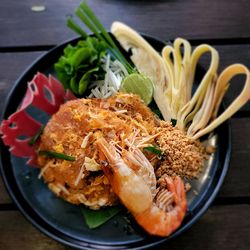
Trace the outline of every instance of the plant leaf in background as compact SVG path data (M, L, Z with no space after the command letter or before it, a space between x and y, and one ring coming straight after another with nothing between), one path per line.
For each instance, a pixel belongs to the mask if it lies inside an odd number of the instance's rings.
M103 70L101 66L101 60L103 56L107 53L107 47L105 43L101 41L94 37L87 37L86 39L78 42L76 46L68 45L64 50L64 54L60 57L58 61L54 66L55 71L58 78L62 83L65 89L70 89L73 93L79 97L81 97L87 88L88 85L91 80L98 80L104 74Z
M113 206L102 208L99 210L92 210L86 207L82 206L81 207L81 211L84 217L86 223L89 228L92 229L96 228L100 226L106 222L117 214L121 211L121 206Z

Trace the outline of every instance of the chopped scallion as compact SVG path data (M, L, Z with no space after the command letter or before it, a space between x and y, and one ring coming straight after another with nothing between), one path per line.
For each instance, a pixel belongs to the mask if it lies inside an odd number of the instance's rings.
M45 125L42 125L36 134L32 137L28 143L30 146L34 145L36 142L40 137L43 132Z
M131 73L135 71L134 69L127 60L121 52L117 46L112 38L92 11L85 2L82 2L75 12L78 17L95 35L99 40L104 42L108 47L110 52L116 59L123 63L129 73ZM70 16L67 21L68 27L70 28L77 33L83 36L84 37L86 36L86 32L78 25L76 23Z
M66 155L65 154L51 151L49 151L42 150L38 152L39 155L46 156L50 157L57 158L69 161L75 161L75 157Z
M82 2L80 5L80 7L86 14L96 27L100 32L103 37L110 46L117 52L122 59L126 61L126 60L123 55L120 51L111 37L101 23L98 19L93 12L85 2Z
M162 151L153 146L147 146L149 147L144 147L143 149L158 155L161 156L163 155Z
M68 17L67 20L67 26L74 31L80 35L84 38L86 38L88 36L86 32L82 29L81 28L81 27L74 22L71 17Z

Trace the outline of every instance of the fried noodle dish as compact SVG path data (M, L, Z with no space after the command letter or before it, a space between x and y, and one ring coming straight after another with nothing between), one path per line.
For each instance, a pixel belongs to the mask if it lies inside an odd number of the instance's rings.
M77 204L81 203L93 209L98 209L103 206L113 205L117 203L118 198L124 200L125 204L136 206L137 203L146 206L150 202L152 207L157 207L161 213L172 210L174 214L178 211L180 217L185 216L186 204L184 187L178 176L187 177L196 177L203 166L204 154L204 148L199 142L189 138L181 131L173 127L171 123L160 120L142 101L138 96L131 94L119 93L107 99L80 99L69 101L61 106L58 112L54 114L46 126L42 136L39 150L54 151L77 157L74 162L49 157L39 156L38 161L41 168L40 174L53 193L72 203ZM136 214L143 208L137 207L133 208L127 207L131 212ZM142 179L143 187L139 188L140 179ZM131 190L126 190L126 182ZM139 198L144 200L138 203ZM157 150L158 155L153 151ZM174 177L172 181L169 177ZM176 220L175 225L179 225ZM127 178L125 182L122 181Z

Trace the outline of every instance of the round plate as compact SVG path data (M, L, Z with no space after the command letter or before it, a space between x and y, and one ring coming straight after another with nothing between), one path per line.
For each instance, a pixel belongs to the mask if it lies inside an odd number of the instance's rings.
M180 234L192 225L208 208L214 199L222 183L228 168L231 151L231 131L229 122L226 122L216 130L211 142L216 144L217 151L211 155L198 179L192 181L192 188L188 193L188 209L187 214L182 224L177 231L168 237L164 238L148 236L134 221L128 222L124 212L120 213L100 227L93 230L89 229L86 225L81 214L79 207L68 203L57 197L51 192L43 181L37 178L39 170L26 165L26 159L22 159L11 155L8 150L8 147L4 146L2 140L0 145L1 155L1 171L4 182L12 198L22 213L30 222L44 233L54 239L69 246L81 249L142 249L166 242ZM69 43L76 44L79 38L64 43L48 52L32 64L22 75L16 82L7 99L3 112L2 119L6 119L16 110L22 99L26 91L27 82L31 80L38 71L46 74L53 73L53 65L58 59L62 55L64 47ZM144 36L155 49L160 51L165 44L157 39L144 35ZM196 77L197 82L204 72L198 66ZM34 112L34 118L38 118L39 114Z

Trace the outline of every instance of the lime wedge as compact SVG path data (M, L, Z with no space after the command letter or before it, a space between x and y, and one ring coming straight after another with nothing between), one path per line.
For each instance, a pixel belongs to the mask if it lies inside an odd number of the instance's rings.
M124 78L121 85L121 89L119 89L123 92L136 94L140 96L146 105L148 105L152 100L154 88L153 87L152 81L147 77L137 73L133 73Z

